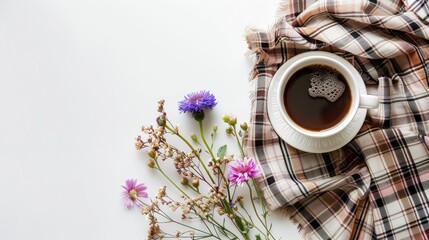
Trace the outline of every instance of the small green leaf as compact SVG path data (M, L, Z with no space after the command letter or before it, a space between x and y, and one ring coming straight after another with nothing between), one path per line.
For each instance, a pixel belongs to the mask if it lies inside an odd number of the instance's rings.
M217 157L222 158L225 156L227 148L227 145L222 145L224 146L220 147L217 153Z
M266 218L268 216L269 212L267 211L266 211L263 213L263 217Z
M261 236L258 234L257 236L256 234L256 239L258 240L262 240Z

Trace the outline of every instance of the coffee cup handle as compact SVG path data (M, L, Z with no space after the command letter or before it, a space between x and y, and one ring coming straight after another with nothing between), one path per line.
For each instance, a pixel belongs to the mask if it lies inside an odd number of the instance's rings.
M377 108L379 104L379 99L377 96L371 95L362 94L361 96L360 94L360 99L359 108L364 108L368 109L373 108Z

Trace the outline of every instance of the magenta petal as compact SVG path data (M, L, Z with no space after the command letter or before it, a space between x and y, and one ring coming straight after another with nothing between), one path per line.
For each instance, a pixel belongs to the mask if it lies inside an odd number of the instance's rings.
M139 197L146 198L148 197L148 194L145 192L139 192L138 195Z
M136 184L137 184L137 180L135 179L131 179L130 184L130 188L135 188Z
M147 188L144 184L140 184L134 187L136 188L133 188L137 191L143 191L147 189Z
M134 204L134 202L129 198L124 198L124 206L128 208L132 208Z
M131 184L132 184L130 179L128 179L127 181L126 179L125 186L127 190L128 190L132 188Z
M247 157L244 161L236 160L235 160L233 165L229 165L229 173L228 177L231 183L239 185L243 185L244 183L250 179L255 178L259 176L259 171L256 164L252 158L247 159Z
M121 186L124 190L122 193L124 200L124 206L128 208L132 208L134 205L143 206L143 205L139 200L141 198L147 198L148 196L147 192L145 191L147 188L144 183L138 184L137 186L137 180L135 179L129 179L125 181L125 186ZM136 192L136 196L135 196L130 196L130 191L133 191L132 190L136 191ZM137 195L138 199L134 199L136 198Z

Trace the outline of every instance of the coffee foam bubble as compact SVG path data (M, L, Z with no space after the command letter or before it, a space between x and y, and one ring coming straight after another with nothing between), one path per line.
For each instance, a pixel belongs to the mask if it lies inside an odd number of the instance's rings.
M326 98L329 102L335 102L344 92L346 88L345 84L340 80L338 78L338 72L331 68L320 65L315 65L310 68L312 72L310 82L311 87L308 90L310 96L315 97L322 97Z

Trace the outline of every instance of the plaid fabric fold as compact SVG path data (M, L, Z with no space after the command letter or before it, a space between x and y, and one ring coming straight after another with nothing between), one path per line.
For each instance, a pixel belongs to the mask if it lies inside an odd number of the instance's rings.
M257 60L252 76L255 88L252 96L251 127L246 139L247 152L257 160L262 171L258 184L270 209L284 210L297 225L306 239L429 239L429 151L427 146L429 127L429 90L428 86L429 26L429 5L426 1L320 0L310 4L304 1L287 0L281 4L278 13L278 20L269 31L250 29L247 33L247 41ZM303 152L288 145L277 134L270 123L266 105L267 91L272 78L278 68L291 57L306 51L329 51L345 58L355 67L364 79L368 93L379 96L380 104L378 108L369 110L364 124L356 137L341 149L321 154Z

